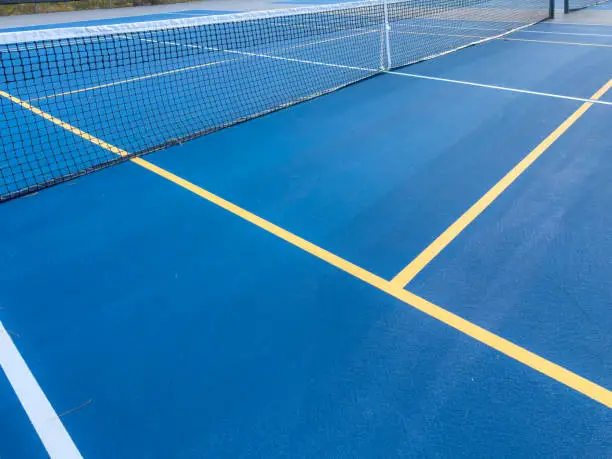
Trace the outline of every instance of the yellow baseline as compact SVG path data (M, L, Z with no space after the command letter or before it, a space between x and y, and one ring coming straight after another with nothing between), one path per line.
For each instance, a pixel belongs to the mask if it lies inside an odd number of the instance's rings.
M577 374L456 315L366 270L252 213L247 210L184 179L146 160L137 157L129 159L131 162L183 188L318 258L348 274L382 291L412 307L472 338L606 406L612 408L612 392L605 388ZM17 98L0 91L0 96L7 98L20 106L84 139L122 156L130 155L129 153L92 136Z
M441 234L399 273L390 281L397 287L404 287L486 209L526 170L578 120L594 104L590 102L585 102L534 149L526 156L462 215ZM599 100L612 86L612 80L610 80L591 97L592 100Z

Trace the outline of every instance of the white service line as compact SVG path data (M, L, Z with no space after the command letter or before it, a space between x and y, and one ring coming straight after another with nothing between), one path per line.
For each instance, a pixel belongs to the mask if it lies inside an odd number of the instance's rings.
M600 100L596 100L562 95L551 93L540 92L507 87L495 85L484 84L473 82L443 78L419 74L410 73L391 70L383 73L412 78L429 80L457 84L492 89L498 90L546 97L559 99L570 100L585 103L583 102L612 106L612 102L608 102Z
M0 366L4 372L51 459L82 459L82 456L44 393L14 344L8 332L0 321Z

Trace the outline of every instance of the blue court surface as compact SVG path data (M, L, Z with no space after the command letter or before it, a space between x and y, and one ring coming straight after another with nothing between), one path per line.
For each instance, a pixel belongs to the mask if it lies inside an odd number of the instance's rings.
M4 203L0 204L0 445L0 458L367 458L612 457L612 215L609 210L612 199L612 27L544 22L497 39L349 85L336 91ZM143 120L146 112L168 110L161 101L132 100L144 78L159 74L159 91L174 91L186 111L194 110L195 98L181 88L184 76L152 63L147 76L125 67L126 84L113 84L110 74L95 73L99 86L29 102L38 109L118 148L133 151L150 148L156 134ZM102 112L90 122L70 107L98 107L111 98L126 108L135 136L125 136ZM113 153L54 121L58 145L80 145L100 158ZM24 108L15 122L32 133L50 121ZM308 60L308 50L278 72L310 78L299 64ZM256 88L236 89L227 103L237 105ZM437 23L416 23L411 31L428 35ZM477 33L482 25L464 22L463 34ZM25 98L18 86L0 89ZM174 137L181 138L183 126L175 126ZM371 46L365 37L358 48Z

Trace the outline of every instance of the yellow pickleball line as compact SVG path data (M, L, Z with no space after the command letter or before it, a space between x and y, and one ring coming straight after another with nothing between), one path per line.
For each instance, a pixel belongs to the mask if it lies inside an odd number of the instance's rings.
M382 291L484 344L570 387L607 406L612 408L612 392L558 365L448 311L402 288L398 288L390 282L260 217L172 173L141 158L135 158L131 161L222 208L349 274Z
M57 118L22 100L3 91L0 91L0 96L5 98L24 108L41 117L62 128L84 139L109 151L120 156L128 156L129 153L103 141Z
M404 287L486 209L523 173L580 118L594 104L590 102L585 102L536 147L462 215L454 222L428 246L390 281L397 287ZM590 98L598 101L612 86L611 79Z
M612 407L612 395L611 391L503 338L456 315L410 292L398 287L392 283L282 228L199 186L141 158L130 158L131 162L185 189L316 257L352 276L384 292L410 306L517 361L567 386L608 407ZM100 140L17 98L0 91L0 95L36 114L86 140L122 156L130 155L129 153Z

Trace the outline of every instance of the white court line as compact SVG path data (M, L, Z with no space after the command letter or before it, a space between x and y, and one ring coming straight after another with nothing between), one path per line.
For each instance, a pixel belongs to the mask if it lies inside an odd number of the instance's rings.
M585 103L583 102L612 106L612 102L577 97L567 96L557 94L526 90L501 86L478 83L461 80L457 80L418 74L396 71L392 70L384 72L384 73L406 77L436 81L484 88L519 93L546 97L559 99L570 100Z
M56 413L13 342L8 332L0 321L0 366L3 370L51 459L82 459L82 456Z

